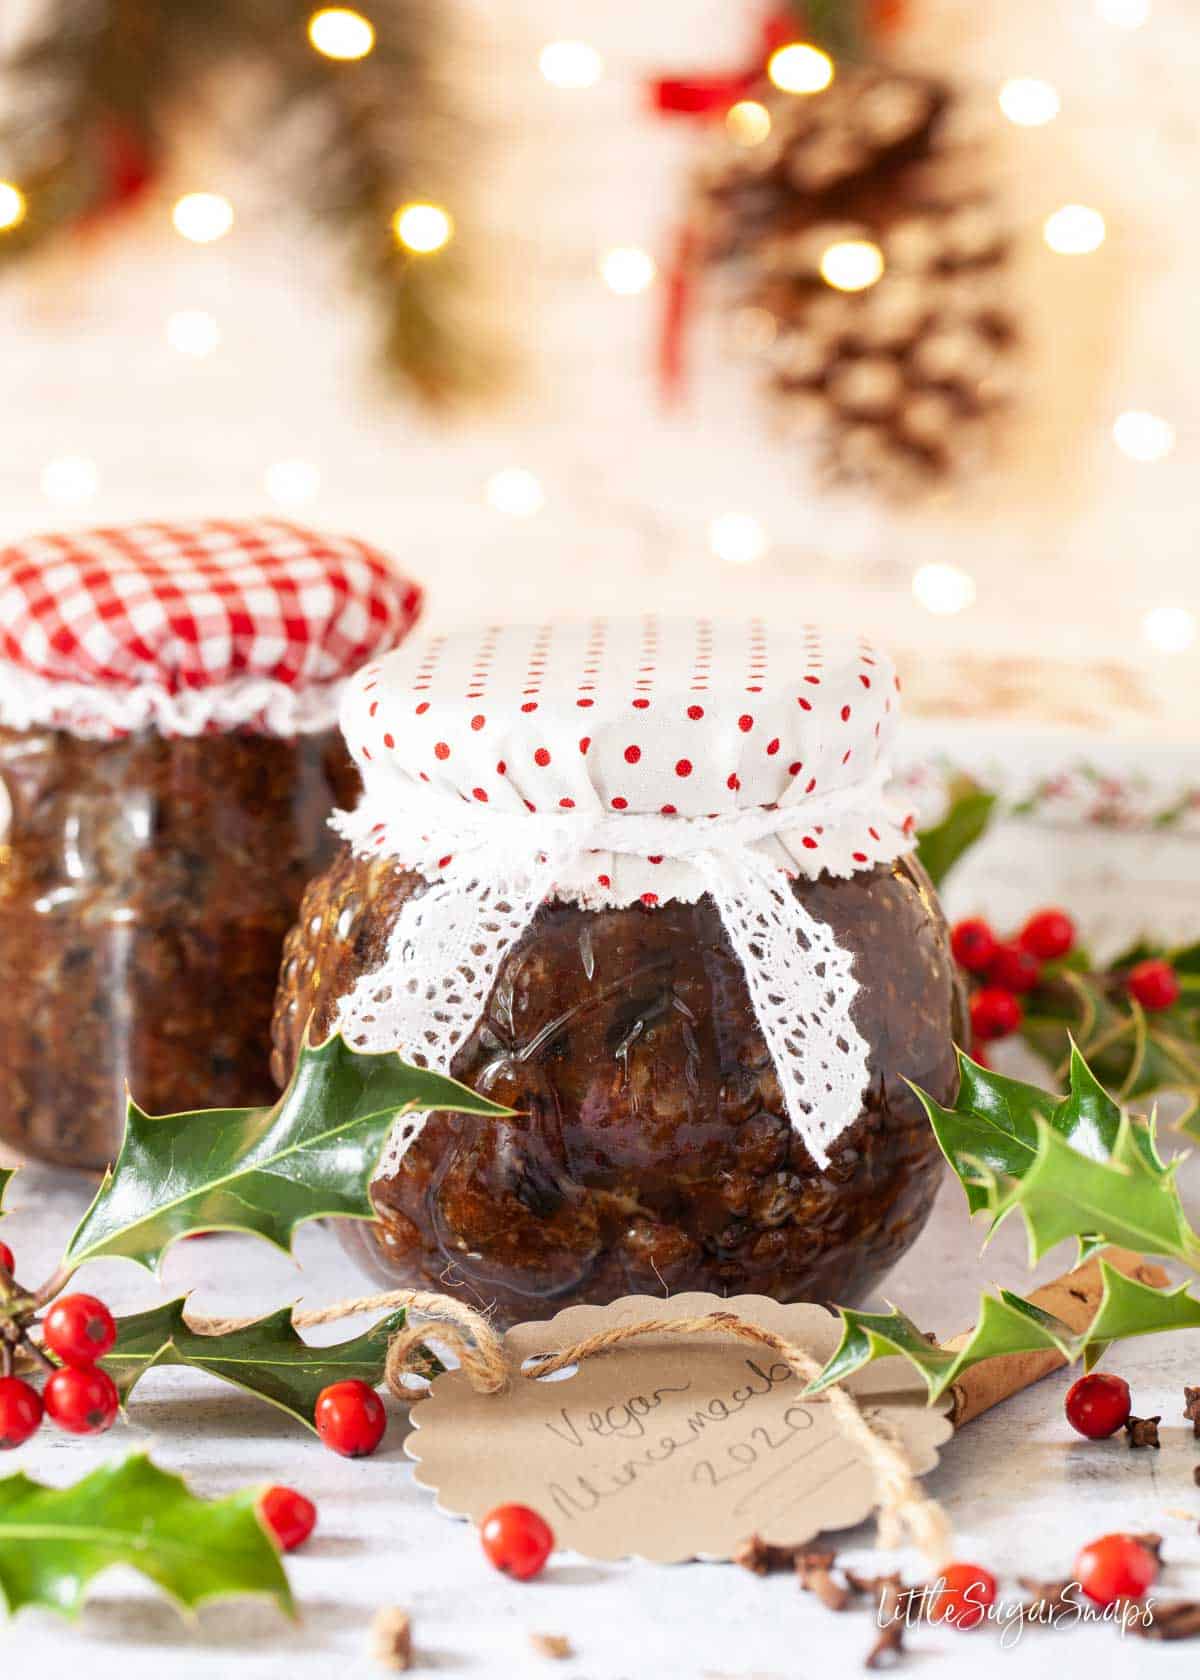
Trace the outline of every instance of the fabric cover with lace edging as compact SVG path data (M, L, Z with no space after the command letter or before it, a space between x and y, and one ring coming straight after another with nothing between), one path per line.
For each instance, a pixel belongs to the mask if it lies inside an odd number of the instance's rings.
M958 998L941 915L911 852L912 821L887 788L899 693L891 660L864 639L758 622L647 620L494 628L416 642L365 666L346 689L342 730L364 780L361 803L334 819L349 848L309 893L288 946L275 1024L276 1078L286 1077L308 1014L317 1033L338 1027L352 1044L449 1071L526 1114L520 1122L461 1122L418 1114L402 1117L385 1160L376 1201L404 1208L405 1230L430 1278L452 1261L480 1289L513 1290L533 1257L500 1266L492 1250L531 1216L507 1208L516 1173L552 1224L594 1193L617 1221L680 1202L691 1157L704 1191L703 1233L688 1226L686 1247L708 1256L757 1232L760 1255L786 1250L790 1187L828 1190L860 1169L878 1187L893 1156L934 1166L929 1136L904 1078L952 1095ZM744 1188L722 1203L745 1124L772 1130L775 1183L756 1226ZM467 1214L453 1161L489 1152ZM813 1255L782 1266L767 1292L809 1287ZM912 1214L908 1168L890 1180L891 1219ZM510 1161L518 1143L546 1125L535 1164ZM597 1292L638 1282L623 1261ZM711 1287L708 1259L687 1274L689 1287ZM740 1288L758 1274L730 1262ZM543 1177L568 1184L541 1196Z
M0 550L0 724L16 728L51 726L88 738L113 738L147 727L169 737L236 728L284 736L329 728L336 720L342 682L364 661L397 645L419 614L422 591L378 551L355 539L322 535L286 521L265 519L153 523L35 536Z

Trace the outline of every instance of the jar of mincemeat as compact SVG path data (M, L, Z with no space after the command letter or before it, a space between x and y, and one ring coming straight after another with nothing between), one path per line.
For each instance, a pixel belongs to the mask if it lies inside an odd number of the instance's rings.
M887 787L899 692L890 660L863 639L747 624L652 620L477 631L408 645L365 668L347 688L342 727L365 784L339 856L309 889L286 948L274 1028L276 1079L287 1079L306 1029L314 1043L339 1029L351 1045L443 1070L515 1112L509 1120L440 1113L401 1119L373 1187L376 1223L349 1226L347 1239L386 1282L449 1291L508 1320L549 1316L567 1304L679 1289L817 1300L860 1296L914 1241L933 1203L941 1155L910 1080L947 1104L955 1094L962 1001L938 900L913 854L912 822Z
M0 1139L41 1159L94 1169L113 1159L122 1134L127 1091L150 1114L273 1101L266 1046L281 946L306 883L331 857L330 810L356 800L359 778L334 725L344 680L357 666L399 644L419 611L420 591L382 555L359 541L321 536L283 521L151 524L35 538L0 551L0 991Z

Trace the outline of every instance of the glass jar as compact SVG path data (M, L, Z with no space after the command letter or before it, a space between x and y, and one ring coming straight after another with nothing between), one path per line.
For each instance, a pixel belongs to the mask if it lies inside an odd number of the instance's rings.
M419 610L420 594L381 554L352 539L323 536L281 520L150 524L38 537L0 551L0 991L0 1140L40 1159L94 1170L116 1157L129 1095L148 1114L270 1103L269 1028L281 947L307 882L334 854L329 813L356 800L360 778L334 726L342 685L361 659L396 646Z
M373 1187L374 1224L346 1223L346 1241L381 1282L454 1292L510 1321L551 1315L567 1304L686 1289L844 1302L866 1291L915 1240L933 1203L942 1157L909 1079L946 1104L953 1100L965 1013L944 917L904 830L873 809L873 778L892 712L890 672L871 657L829 649L810 666L829 696L800 686L806 644L774 643L771 658L796 670L773 695L767 654L751 668L731 643L724 655L741 680L721 679L721 646L704 660L704 704L689 665L681 677L663 631L645 693L633 686L652 661L643 651L616 661L613 630L602 654L573 649L588 675L576 700L554 692L554 646L530 634L538 680L503 681L506 631L488 656L407 649L354 680L343 710L343 729L365 776L365 798L344 831L353 842L309 889L286 947L273 1031L275 1080L287 1080L310 1019L313 1043L340 1027L351 1043L425 1059L433 1032L368 1043L357 1030L428 984L428 920L410 915L475 828L483 846L462 877L464 895L489 862L488 814L504 803L494 846L509 845L528 812L533 845L551 845L564 806L572 823L589 796L600 826L584 844L620 846L620 817L636 798L662 840L631 841L654 855L583 854L605 903L591 902L568 865L556 868L556 886L496 965L478 1019L447 1060L455 1078L518 1112L508 1121L435 1113L389 1153ZM858 980L850 1008L865 1064L826 1152L810 1144L789 1100L745 963L714 894L688 892L682 865L664 857L686 796L700 825L723 794L735 817L771 818L780 792L795 787L807 803L796 806L794 852L824 847L830 867L789 868L791 897L833 940ZM807 837L811 769L836 784ZM439 774L448 782L442 834L427 799ZM481 926L496 926L517 895L491 897ZM466 967L489 973L483 942L466 938ZM402 867L427 828L429 864ZM612 701L605 700L606 663L620 665ZM814 1043L813 1013L804 1006L793 1017ZM421 818L398 839L408 802ZM709 647L700 628L675 640ZM745 672L763 679L748 703ZM369 1013L354 1008L368 978Z
M858 995L853 1019L869 1045L869 1075L860 1110L819 1170L783 1112L779 1087L737 963L711 900L593 912L573 904L549 903L503 963L482 1022L451 1063L454 1077L520 1113L512 1122L435 1114L397 1167L373 1186L377 1223L342 1222L350 1249L387 1285L449 1290L494 1305L504 1321L550 1316L564 1305L680 1290L764 1294L777 1299L854 1300L871 1287L916 1239L930 1210L941 1172L941 1154L908 1078L947 1104L958 1086L954 1042L964 1034L962 1001L943 919L920 865L904 858L849 877L796 883L794 890L872 978ZM286 1081L311 1013L315 1043L328 1034L357 978L378 966L402 904L423 887L417 877L345 851L307 893L285 950L274 1028L274 1077Z
M0 729L0 777L12 807L9 831L0 849L0 987L10 1002L0 1017L0 1138L24 1152L62 1164L99 1168L114 1158L123 1132L126 1089L149 1114L273 1102L266 1050L281 947L307 882L332 854L329 811L356 798L357 774L336 731L285 739L239 733L173 740L147 731L119 741L84 740L62 731Z

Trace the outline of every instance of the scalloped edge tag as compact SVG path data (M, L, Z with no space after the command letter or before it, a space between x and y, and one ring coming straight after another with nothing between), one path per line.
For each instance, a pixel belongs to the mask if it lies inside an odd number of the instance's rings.
M419 1484L435 1492L439 1511L478 1522L495 1505L519 1501L539 1511L553 1527L559 1545L598 1561L635 1557L649 1561L726 1560L751 1533L777 1544L800 1545L822 1531L851 1527L870 1516L876 1505L872 1471L835 1426L826 1401L800 1399L804 1383L772 1351L716 1333L692 1338L647 1337L594 1356L570 1371L537 1381L516 1375L501 1395L478 1395L460 1371L448 1371L415 1406L406 1447ZM505 1347L514 1365L618 1324L726 1311L782 1334L825 1361L838 1343L838 1321L819 1305L781 1305L767 1297L688 1293L664 1299L632 1295L602 1307L574 1305L547 1322L521 1323L505 1334ZM846 1386L905 1449L918 1475L936 1467L940 1445L953 1433L948 1401L933 1409L905 1360L883 1359L851 1377Z

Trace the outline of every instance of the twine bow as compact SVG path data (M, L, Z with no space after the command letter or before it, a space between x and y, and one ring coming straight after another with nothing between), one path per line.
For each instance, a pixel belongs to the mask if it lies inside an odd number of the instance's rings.
M723 1310L681 1319L651 1318L600 1330L565 1348L536 1355L520 1364L511 1363L501 1336L486 1317L446 1294L400 1289L294 1313L292 1322L298 1330L329 1323L357 1314L403 1309L422 1318L418 1324L410 1320L389 1339L385 1367L387 1387L396 1398L411 1403L416 1396L407 1378L417 1376L430 1381L427 1337L450 1349L475 1391L489 1396L502 1392L514 1378L537 1380L623 1345L650 1337L690 1338L718 1333L770 1349L807 1384L820 1375L822 1364L802 1346L765 1327ZM921 1491L914 1469L900 1442L881 1424L868 1420L850 1390L835 1384L815 1399L828 1404L835 1426L869 1465L876 1483L878 1544L892 1550L909 1538L932 1570L941 1570L950 1555L951 1529L944 1510ZM219 1334L242 1326L249 1321L192 1317L187 1323L199 1334Z

